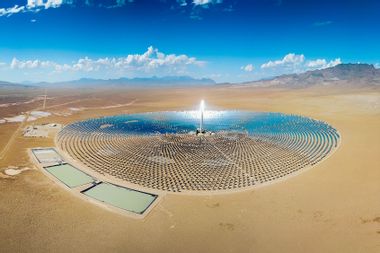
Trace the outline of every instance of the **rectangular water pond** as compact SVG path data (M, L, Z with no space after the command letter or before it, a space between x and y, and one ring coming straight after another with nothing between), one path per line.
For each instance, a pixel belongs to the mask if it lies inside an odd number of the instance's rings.
M96 180L95 179L78 169L74 167L69 164L65 164L61 165L58 165L44 168L47 170L47 171L59 180L69 187L72 188L94 182Z
M95 199L111 205L115 207L130 211L139 214L143 214L154 201L157 197L157 195L141 192L127 188L115 185L108 183L101 183L83 192L86 195Z
M63 162L63 160L61 156L52 148L46 148L42 149L32 149L33 154L34 154L37 159L39 163L44 164L59 164Z

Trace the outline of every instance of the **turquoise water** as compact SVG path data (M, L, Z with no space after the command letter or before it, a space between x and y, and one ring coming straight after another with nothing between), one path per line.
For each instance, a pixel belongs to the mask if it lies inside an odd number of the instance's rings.
M84 194L88 196L103 202L119 208L133 212L138 214L142 214L153 202L157 196L150 194L118 186L108 183L102 183L84 192Z
M55 163L59 164L59 163L63 162L63 160L59 154L52 148L42 148L44 149L34 148L36 149L32 149L33 154L35 155L39 163L44 163L42 164L51 163Z
M68 164L62 164L64 165L59 165L45 168L47 171L70 188L74 188L83 185L90 183L95 181L95 179L83 172Z

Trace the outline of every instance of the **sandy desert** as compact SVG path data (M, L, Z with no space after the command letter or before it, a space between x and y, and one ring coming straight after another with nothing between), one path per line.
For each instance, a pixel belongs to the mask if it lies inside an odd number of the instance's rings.
M74 93L69 89L48 89L45 109L43 109L42 89L7 90L1 100L0 118L10 118L38 111L50 113L30 121L10 122L0 124L0 200L0 232L2 252L106 252L361 252L380 252L380 204L379 200L380 184L380 89L375 87L342 88L338 87L315 87L294 89L252 87L248 85L216 85L208 87L153 88L149 90L128 88L84 90ZM28 125L48 123L68 124L80 120L108 115L142 112L191 109L196 107L200 99L205 99L209 105L215 108L291 113L302 115L325 121L335 127L341 133L341 144L334 154L321 163L299 175L267 186L233 193L199 196L166 194L144 219L129 218L78 198L44 175L30 159L28 149L35 147L54 147L54 132L47 138L29 138L23 136L23 129ZM24 169L19 174L7 175L5 169Z

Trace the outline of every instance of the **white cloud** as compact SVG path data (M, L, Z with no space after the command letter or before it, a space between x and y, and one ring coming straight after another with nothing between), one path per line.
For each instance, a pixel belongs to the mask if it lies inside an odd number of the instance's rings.
M310 60L306 62L305 61L305 56L302 54L298 55L293 53L289 53L280 60L270 61L261 65L261 68L264 69L271 68L276 69L291 69L296 70L294 69L302 70L317 69L321 69L335 66L342 63L341 59L337 58L333 60L327 61L326 59L322 59Z
M23 12L25 10L25 6L21 6L15 5L15 6L8 8L0 8L0 16L5 16L5 15L9 16L13 14L20 13L18 12Z
M200 61L193 57L189 57L186 55L178 55L172 54L166 55L154 47L150 46L147 51L142 54L131 54L125 57L117 58L101 58L96 60L88 59L90 58L79 59L77 63L73 65L74 70L80 70L91 71L98 70L102 68L125 69L134 69L147 72L154 69L166 67L171 68L182 68L191 65L201 66L205 63Z
M299 55L292 53L290 53L286 55L280 60L270 61L261 65L261 68L273 68L281 66L290 67L294 66L299 65L304 62L305 58L303 54Z
M177 3L181 6L187 6L187 1L185 0L177 0Z
M17 13L34 12L38 12L45 9L56 8L60 7L64 5L69 5L76 6L82 4L81 1L73 0L25 0L26 4L21 6L15 5L9 8L0 8L0 16L10 16ZM132 3L136 0L118 0L99 2L95 0L82 0L86 6L104 8L116 8L125 6L128 3ZM191 3L195 6L201 6L204 8L208 8L210 5L223 3L223 0L175 0L181 7L188 6L188 3ZM199 19L200 17L196 15L192 16ZM232 10L231 8L226 10Z
M28 12L37 12L41 10L42 9L57 8L64 4L64 0L27 0L27 1L26 5L21 6L15 5L13 7L7 8L0 8L0 17L3 16L10 16L13 14Z
M63 0L28 0L27 4L27 8L31 9L32 8L43 7L46 9L50 8L54 8L58 7L63 4Z
M53 67L57 64L56 63L48 61L32 60L21 61L16 58L13 58L10 64L10 68L13 69L27 69L46 68Z
M104 58L92 59L88 57L81 58L76 61L69 64L67 63L62 64L51 61L33 60L18 60L17 58L13 58L9 66L12 70L31 70L44 69L56 74L68 71L86 73L95 72L112 74L135 73L168 74L180 74L186 72L188 67L201 67L206 63L198 60L194 57L190 57L183 54L179 55L173 54L165 54L151 46L142 54L131 54L124 57L114 58Z
M197 5L201 5L216 4L220 4L224 1L222 0L193 0L193 4L197 6Z
M309 61L307 64L308 67L313 68L318 68L326 65L327 63L325 59L315 59L317 60Z
M71 5L76 6L76 2L81 2L74 0L27 0L25 5L21 6L16 5L10 8L0 8L0 16L9 16L13 14L19 13L32 12L38 12L45 9L56 8L60 7L64 5ZM84 5L90 6L94 6L102 8L113 8L125 6L127 2L130 3L134 2L134 0L119 0L111 1L111 3L107 2L103 3L96 3L96 1L90 0L86 0Z
M322 69L335 66L342 63L340 58L336 58L335 60L332 60L328 62L327 61L326 59L318 59L310 61L306 64L307 67L313 69Z
M337 58L332 60L329 60L322 58L306 60L305 56L302 54L298 54L290 53L286 55L281 59L269 61L261 65L261 70L257 72L258 74L264 76L262 77L269 76L276 76L286 74L299 73L311 70L322 69L335 66L342 63L341 59Z
M327 67L331 67L341 64L342 62L340 58L336 58L336 59L329 62L326 66Z
M242 66L241 69L247 72L252 72L254 70L254 66L251 64L247 64L246 66Z
M376 63L375 62L374 67L378 69L379 67L380 69L380 63Z

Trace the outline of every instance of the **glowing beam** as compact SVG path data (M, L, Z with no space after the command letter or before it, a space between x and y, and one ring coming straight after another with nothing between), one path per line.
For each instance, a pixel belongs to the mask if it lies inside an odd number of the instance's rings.
M205 108L205 105L204 100L201 100L200 107L201 116L200 123L200 132L203 132L203 116Z
M201 112L204 112L205 108L205 105L204 100L201 100L200 107Z

